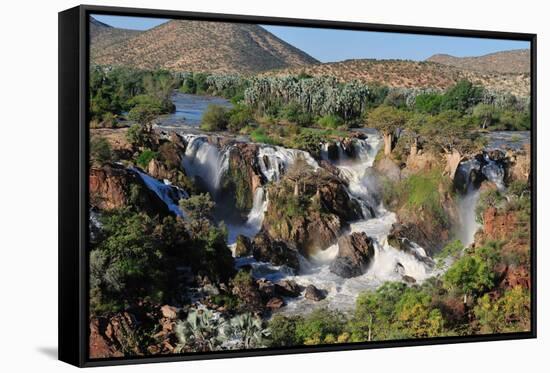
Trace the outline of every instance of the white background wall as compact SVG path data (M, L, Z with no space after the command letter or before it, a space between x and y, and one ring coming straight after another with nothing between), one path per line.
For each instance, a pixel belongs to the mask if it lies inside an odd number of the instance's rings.
M57 342L57 12L79 4L75 1L37 1L7 0L2 2L0 17L0 94L0 169L1 173L0 192L0 370L4 372L29 371L68 371L74 368L56 360ZM194 1L158 0L98 1L88 0L92 4L320 19L539 33L538 75L539 95L538 209L539 213L538 264L539 338L535 340L497 342L301 355L118 367L108 371L143 372L162 371L211 372L253 371L272 372L342 372L346 371L401 372L533 372L548 369L550 345L548 334L549 239L547 222L550 204L548 191L550 186L550 152L547 147L550 134L547 126L548 112L544 106L549 100L548 72L544 68L550 65L550 52L548 10L544 10L544 1L506 1L457 0L452 2L411 0L367 1L337 0L332 2L288 0L206 0Z

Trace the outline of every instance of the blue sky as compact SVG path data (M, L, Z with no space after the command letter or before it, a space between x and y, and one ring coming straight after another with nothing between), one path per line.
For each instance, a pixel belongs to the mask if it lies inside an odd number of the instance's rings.
M337 30L264 25L263 27L280 38L309 54L322 62L332 62L355 58L396 59L402 59L423 60L437 53L444 53L460 57L469 56L476 56L504 50L529 48L529 43L520 41L488 39L453 37L357 31ZM143 30L152 28L169 20L164 19L95 15L94 17L100 21L115 27Z

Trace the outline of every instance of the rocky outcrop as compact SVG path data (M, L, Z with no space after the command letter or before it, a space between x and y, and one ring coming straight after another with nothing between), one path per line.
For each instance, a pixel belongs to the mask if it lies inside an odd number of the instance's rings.
M90 358L104 358L121 357L131 355L141 355L137 338L137 321L133 315L127 312L123 312L110 317L92 317L90 321L89 352Z
M401 169L398 164L394 162L390 157L384 157L375 163L375 168L378 172L380 174L386 177L391 181L396 182L401 179Z
M299 285L293 280L283 280L275 284L275 289L276 293L282 296L287 297L298 297L301 293L303 288Z
M484 211L482 215L483 221L483 232L486 239L493 240L505 240L513 229L514 229L517 223L517 216L514 214L506 214L498 213L498 210L494 207L490 207Z
M507 174L508 178L508 182L514 181L518 181L527 182L530 180L531 170L531 149L529 145L526 145L523 151L513 153L509 155L510 162L510 166Z
M229 195L233 196L235 205L241 211L246 212L252 209L254 192L266 181L261 172L257 160L257 156L259 148L257 144L245 143L233 143L229 152L229 165L227 173L224 178L223 183L223 187Z
M304 297L309 300L317 302L322 300L326 298L326 291L321 289L319 289L313 285L309 284L305 289L305 292Z
M294 249L290 248L285 242L272 239L265 231L261 231L254 239L252 245L252 254L255 259L261 261L269 262L275 265L285 265L296 270L299 270L299 265L298 252Z
M419 257L416 251L413 247L412 241L424 248L428 255L432 255L450 239L450 233L448 229L443 229L442 226L428 222L423 222L420 217L417 223L399 223L393 224L392 228L388 237L388 244L395 248L416 256L418 260L423 260L423 257Z
M344 278L350 278L362 275L366 270L371 261L374 256L374 248L372 239L367 236L364 232L359 233L357 232L349 235L341 237L338 241L338 254L330 266L330 271Z
M314 170L307 167L301 167L289 171L280 182L270 186L268 191L269 202L263 223L263 230L274 240L282 241L306 255L322 250L335 243L342 232L347 226L347 222L362 218L362 211L356 200L350 198L345 185L342 180L323 169Z
M139 176L134 172L120 165L114 164L107 164L100 168L92 167L89 176L90 202L93 207L102 210L110 210L120 208L134 204L151 214L157 214L168 215L169 211L163 201L159 199L157 195L148 189Z
M253 247L251 240L247 237L243 235L238 235L236 239L235 249L234 253L235 257L242 257L246 256L251 255Z

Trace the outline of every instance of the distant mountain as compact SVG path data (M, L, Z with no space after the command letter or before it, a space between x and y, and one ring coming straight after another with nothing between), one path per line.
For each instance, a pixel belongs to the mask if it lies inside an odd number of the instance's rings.
M116 28L99 21L91 16L90 18L90 46L92 58L100 52L113 45L131 38L142 33L142 31Z
M521 96L526 96L530 94L530 81L529 74L522 73L518 74L488 73L474 70L459 68L438 63L432 62L404 60L389 60L355 59L338 62L320 64L300 67L275 70L264 73L264 75L274 75L279 76L305 73L314 76L335 76L339 81L346 82L355 80L368 84L378 84L391 87L414 88L427 88L446 89L462 79L466 79L474 83L495 91L505 92Z
M498 52L475 57L457 57L446 54L437 54L428 58L427 61L434 62L446 65L472 70L486 72L513 73L530 73L530 49L520 49L515 50Z
M258 25L248 24L178 20L173 20L137 34L101 49L96 47L91 59L94 63L106 65L122 65L148 69L161 68L179 71L204 71L222 73L254 73L272 69L302 66L319 63L316 59L278 38Z

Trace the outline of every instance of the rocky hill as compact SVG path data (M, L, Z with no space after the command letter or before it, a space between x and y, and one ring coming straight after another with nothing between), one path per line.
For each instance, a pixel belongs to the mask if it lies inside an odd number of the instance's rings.
M429 88L446 89L462 79L466 79L483 86L491 90L510 93L521 96L529 95L530 89L530 77L528 73L509 74L484 72L454 67L434 62L401 60L389 60L356 59L339 62L328 63L285 69L274 70L264 73L268 75L289 75L304 73L314 76L334 76L343 82L355 80L369 84L375 83L392 87L415 88Z
M428 58L427 61L434 62L455 67L483 72L514 73L530 73L530 49L519 49L517 50L504 51L473 57L457 57L446 54L437 54Z
M258 25L247 24L178 20L173 20L102 49L97 49L92 55L92 61L98 64L109 65L123 65L149 69L161 68L178 71L204 71L222 73L253 73L273 69L301 66L318 63L314 58L280 39Z
M90 43L92 59L96 55L112 45L119 43L142 33L142 31L117 28L111 26L99 21L92 17L90 17Z

